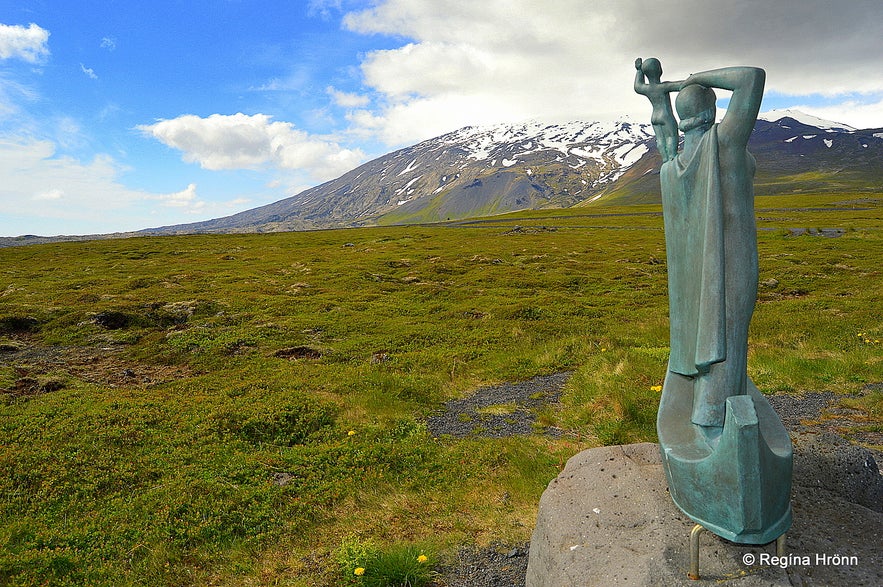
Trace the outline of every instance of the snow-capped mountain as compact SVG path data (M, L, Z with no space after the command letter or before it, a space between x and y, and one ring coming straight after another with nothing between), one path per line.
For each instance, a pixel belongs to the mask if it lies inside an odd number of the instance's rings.
M252 230L291 230L336 226L354 226L367 224L445 220L531 208L565 207L596 196L612 184L632 165L653 149L654 140L651 125L622 120L614 123L572 122L561 124L527 123L486 127L467 127L393 152L364 164L339 178L275 203L224 218L194 224L155 229L149 232L190 232Z
M794 180L811 172L817 178L823 178L827 190L862 189L883 191L883 133L878 129L859 130L842 124L823 120L792 110L760 115L748 147L758 160L756 183L758 193L820 189L809 185L797 185Z
M804 125L811 126L829 132L853 132L857 130L853 127L843 124L826 120L792 109L775 109L760 114L757 119L775 123L785 118L789 118L794 121Z
M748 148L757 160L755 190L757 195L810 192L847 191L883 193L883 129L858 130L846 125L817 118L795 110L780 110L759 114ZM602 198L615 201L619 204L659 202L659 169L661 161L654 146L645 157L627 169L615 183L601 194Z
M611 198L622 204L659 201L658 174L660 162L651 125L622 120L612 123L589 122L504 124L488 127L467 127L393 152L366 163L338 178L281 201L227 217L203 222L143 231L153 233L269 231L451 220L525 209L572 206L601 198ZM749 147L758 160L757 194L799 191L807 171L836 179L837 186L881 191L883 182L883 134L880 129L860 130L788 110L768 112L759 117Z

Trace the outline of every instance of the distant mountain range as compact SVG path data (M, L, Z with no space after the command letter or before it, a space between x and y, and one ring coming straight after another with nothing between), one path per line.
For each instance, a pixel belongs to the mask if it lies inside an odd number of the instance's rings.
M489 127L467 127L382 156L328 182L278 202L219 219L142 231L151 234L206 232L262 232L454 220L519 210L583 205L602 199L622 204L645 203L659 201L658 173L660 162L651 125L622 120L612 123L587 122L506 124ZM749 147L758 159L757 194L842 190L883 191L883 129L859 130L786 109L760 115Z
M883 129L855 129L846 125L824 120L793 110L780 110L763 113L759 116L749 143L749 150L757 160L755 187L757 195L838 192L883 192ZM648 154L624 172L614 185L610 186L603 195L608 201L624 204L659 202L659 168L662 163L654 146Z
M582 206L598 200L622 205L659 202L659 160L651 125L622 120L613 123L575 122L560 124L528 123L464 128L393 152L366 163L336 179L274 203L215 220L143 230L134 235L282 231L455 220L526 209ZM789 110L767 112L759 117L748 148L758 160L756 194L846 191L883 192L883 129L860 130ZM20 237L0 240L0 246L76 238Z

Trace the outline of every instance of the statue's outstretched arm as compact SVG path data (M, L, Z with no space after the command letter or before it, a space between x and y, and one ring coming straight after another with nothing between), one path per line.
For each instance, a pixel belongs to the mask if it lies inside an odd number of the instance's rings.
M645 76L641 69L637 68L636 76L634 83L634 91L639 94L645 95L648 90L647 85L645 82Z
M685 82L685 86L694 83L709 87L733 91L725 116L719 126L719 136L721 140L736 145L746 145L754 126L762 101L765 79L765 73L763 69L752 67L730 67L692 74Z
M682 89L685 84L685 80L681 80L677 81L666 81L660 82L657 86L663 91L667 93L678 92Z

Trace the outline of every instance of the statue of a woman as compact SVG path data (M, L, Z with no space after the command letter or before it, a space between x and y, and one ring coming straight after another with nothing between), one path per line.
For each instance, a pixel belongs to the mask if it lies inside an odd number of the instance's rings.
M694 379L692 422L702 426L723 426L725 398L746 393L748 328L755 301L758 275L753 180L756 162L746 148L761 104L765 77L763 69L748 67L731 67L694 74L682 83L675 104L684 138L682 151L661 165L661 183L669 278L671 350L669 370ZM712 88L731 90L732 96L726 113L719 124L715 124L715 94ZM678 82L667 82L667 88Z
M758 256L753 202L755 161L746 148L761 104L765 75L762 69L746 67L723 68L691 75L684 82L661 82L655 71L662 69L649 59L648 84L642 84L642 74L636 74L636 91L649 97L654 108L653 122L663 159L660 175L665 230L670 304L670 359L657 416L659 444L672 499L692 520L720 536L738 543L763 544L781 536L791 524L790 493L793 454L789 435L764 396L749 379L747 372L748 327L753 311L758 280ZM656 124L673 118L667 93L678 91L675 105L684 137L682 151L671 154L672 123ZM720 124L715 124L715 88L733 91L728 108Z

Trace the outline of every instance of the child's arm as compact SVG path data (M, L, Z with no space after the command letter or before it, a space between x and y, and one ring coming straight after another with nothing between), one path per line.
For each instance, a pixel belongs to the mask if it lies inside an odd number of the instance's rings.
M645 77L643 72L641 68L642 62L642 58L637 58L635 62L636 71L636 75L634 85L634 92L644 95L648 95L649 85L645 83Z
M680 81L661 82L655 86L660 91L665 93L678 92L683 88L684 84L684 80L678 80Z

